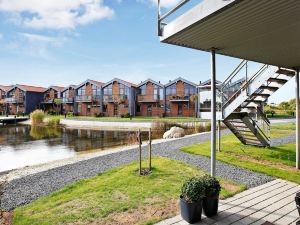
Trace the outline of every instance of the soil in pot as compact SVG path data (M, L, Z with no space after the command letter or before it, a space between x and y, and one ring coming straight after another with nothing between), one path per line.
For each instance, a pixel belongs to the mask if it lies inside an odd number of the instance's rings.
M202 200L198 202L192 203L186 202L181 196L180 201L180 203L181 215L184 220L191 224L201 221L202 209Z
M216 215L217 215L218 211L219 195L215 195L217 196L213 196L205 197L203 200L203 204L202 202L204 214L208 217L212 217Z

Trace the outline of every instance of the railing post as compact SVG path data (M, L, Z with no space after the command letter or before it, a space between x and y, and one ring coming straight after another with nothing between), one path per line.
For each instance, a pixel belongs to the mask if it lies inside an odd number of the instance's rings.
M211 52L211 175L214 176L216 175L216 54L215 49L212 49Z
M299 68L297 68L295 79L296 85L296 97L295 95L296 101L296 168L299 169L300 169L300 151L299 147L300 135L300 123L299 116L300 118L299 105Z

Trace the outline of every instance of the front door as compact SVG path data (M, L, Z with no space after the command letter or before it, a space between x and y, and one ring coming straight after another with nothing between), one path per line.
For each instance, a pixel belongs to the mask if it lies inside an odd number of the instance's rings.
M148 105L147 108L147 116L152 116L152 105Z
M182 116L183 114L182 104L179 104L178 107L178 116Z
M116 104L114 104L114 116L117 116L118 114L118 105Z

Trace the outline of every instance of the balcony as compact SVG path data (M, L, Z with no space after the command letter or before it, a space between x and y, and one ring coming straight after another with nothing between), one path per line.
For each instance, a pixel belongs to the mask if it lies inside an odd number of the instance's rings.
M190 96L170 96L169 101L172 102L189 102L190 100Z
M17 103L24 103L24 97L16 97L18 98L14 97L7 97L9 98L5 98L5 102L8 103L16 104Z
M76 96L76 102L86 102L99 101L101 97L102 96Z
M128 99L127 96L128 95L105 95L104 98L104 102L115 103L120 103L126 101Z
M142 103L145 102L145 103L150 102L148 103L155 102L159 102L160 100L160 96L158 95L138 95L137 97L137 101Z
M64 98L62 98L62 103L73 103L74 102L74 98L66 97Z

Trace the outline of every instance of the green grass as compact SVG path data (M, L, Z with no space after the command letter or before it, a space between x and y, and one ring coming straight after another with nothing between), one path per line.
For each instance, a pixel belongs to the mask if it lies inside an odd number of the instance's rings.
M18 225L87 224L111 224L118 219L123 219L130 215L137 220L133 224L152 224L168 217L170 217L178 213L177 202L179 196L182 183L189 177L203 175L204 173L196 168L179 162L164 158L158 157L153 159L154 170L152 174L148 176L140 176L136 174L137 163L132 164L114 169L94 177L78 182L52 194L42 198L28 205L16 209L14 213L13 224ZM244 185L238 185L229 181L221 180L222 189L221 193L221 197L228 197L245 189ZM154 213L156 212L165 212L163 213Z
M294 143L282 145L277 147L263 148L243 145L234 135L229 135L221 138L221 152L217 152L217 158L218 160L254 171L276 177L291 181L300 184L300 173L293 168L295 165L295 145ZM210 157L210 141L205 143L189 146L182 148L182 151L193 154L207 156L205 157ZM276 137L287 135L293 133L292 129L293 125L284 125L280 128L291 129L287 131L283 130L279 130L280 126L276 126L278 130L274 129L271 136Z
M271 129L274 130L280 130L278 131L283 130L287 130L291 131L289 130L295 131L296 127L295 123L289 123L285 124L277 124L271 125Z
M199 118L187 117L167 117L163 118L155 117L134 117L133 116L132 121L167 121L180 122L184 122L193 121L191 122L198 121L207 121ZM112 117L101 117L83 116L76 116L74 117L66 117L69 119L87 120L106 121L131 121L130 118ZM65 117L61 115L57 116L48 115L47 118L61 118L61 119L65 118Z

